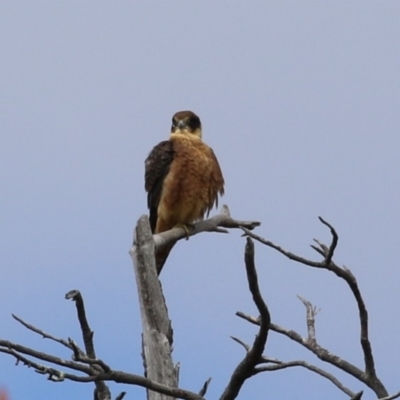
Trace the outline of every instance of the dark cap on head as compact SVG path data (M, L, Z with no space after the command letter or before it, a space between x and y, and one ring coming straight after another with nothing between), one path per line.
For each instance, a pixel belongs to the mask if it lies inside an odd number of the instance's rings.
M191 111L180 111L175 113L172 119L172 123L171 132L173 132L179 129L182 130L187 130L192 133L201 128L201 123L200 119L196 114Z

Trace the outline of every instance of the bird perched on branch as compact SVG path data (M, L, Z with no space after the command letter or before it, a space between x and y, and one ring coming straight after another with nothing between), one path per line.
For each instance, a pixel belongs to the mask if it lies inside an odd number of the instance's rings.
M214 205L218 206L218 195L224 195L224 181L218 161L212 149L202 141L202 129L199 117L191 111L179 111L173 117L170 138L160 143L153 148L145 162L145 188L148 194L147 201L150 214L150 225L153 233L160 233L178 226L183 228L189 236L190 225L201 219L212 209ZM156 261L157 271L159 274L175 242L160 249L156 252Z

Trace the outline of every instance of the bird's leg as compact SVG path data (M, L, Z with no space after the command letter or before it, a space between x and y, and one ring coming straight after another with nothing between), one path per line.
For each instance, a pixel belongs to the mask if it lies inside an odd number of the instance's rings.
M183 224L180 223L176 225L175 224L174 228L181 228L185 231L186 235L186 240L188 240L190 235L190 231L194 229L194 225L189 223Z

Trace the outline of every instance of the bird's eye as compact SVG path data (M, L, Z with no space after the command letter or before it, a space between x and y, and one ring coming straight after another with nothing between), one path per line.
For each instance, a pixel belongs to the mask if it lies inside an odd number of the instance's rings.
M190 117L188 121L188 125L192 127L193 128L197 128L199 124L199 122L198 118L194 117Z

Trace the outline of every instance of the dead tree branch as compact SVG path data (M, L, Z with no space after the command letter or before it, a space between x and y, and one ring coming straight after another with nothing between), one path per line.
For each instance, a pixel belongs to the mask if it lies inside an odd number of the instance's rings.
M385 397L378 400L393 400L400 397L400 391L390 396Z
M245 228L250 231L262 224L258 221L242 221L231 218L229 209L227 205L223 205L221 213L209 219L197 222L189 232L189 236L193 236L202 232L209 232L230 233L226 228ZM153 235L156 250L157 249L177 240L183 239L188 237L187 233L183 228L177 227L165 232Z
M78 290L70 290L65 296L66 299L69 299L74 301L76 305L78 319L80 324L83 339L87 356L92 359L96 359L96 356L93 341L94 332L90 328L87 320L86 315L83 298L81 294Z
M208 389L210 383L212 379L211 377L209 378L208 378L199 392L199 396L203 396L203 398L206 393Z
M356 279L349 269L340 267L335 264L332 259L338 243L338 236L336 231L330 224L320 217L321 223L328 227L332 235L332 241L329 247L315 240L318 246L312 245L310 246L325 258L321 261L312 261L296 255L255 234L248 229L243 227L242 228L246 235L279 252L289 259L308 266L321 269L325 269L332 272L337 276L346 282L354 296L359 310L360 328L360 342L364 357L364 372L342 359L336 366L360 380L375 392L378 397L388 396L387 390L377 376L375 366L371 345L368 332L368 313ZM314 352L318 357L325 361L332 363L332 358L326 350L318 346L311 350L312 346L308 342L309 350ZM289 338L289 331L283 332L278 333L286 334ZM303 339L301 337L298 339L301 344ZM274 330L273 324L270 329Z
M219 400L232 400L236 398L243 384L253 373L254 368L260 360L266 344L271 319L268 308L263 299L258 284L258 279L254 259L254 242L248 237L245 249L245 263L250 292L251 292L254 302L260 314L259 323L260 328L252 346L247 352L244 358L235 369L228 385Z
M172 388L162 384L157 383L145 377L116 370L114 370L101 360L88 358L85 354L81 353L76 361L67 360L42 352L5 340L0 339L0 352L13 356L16 360L17 364L21 363L31 368L36 372L43 375L47 375L48 379L54 382L60 382L67 380L78 382L92 382L96 383L109 381L140 386L149 390L155 391L174 398L188 400L204 400L203 397L192 392L177 388ZM86 375L78 375L43 365L27 357L43 361L84 374ZM53 336L29 324L25 323L30 326L30 330L42 335L47 338L52 338ZM65 343L75 343L71 340L67 341L60 339L60 344L65 345ZM121 392L119 399L122 399L123 395ZM75 358L75 352L71 349L73 352L73 358Z
M74 352L75 357L79 357L79 361L84 361L93 367L93 371L109 370L109 367L104 368L105 364L98 360L97 361L94 347L93 338L94 333L90 328L87 319L82 294L77 290L70 290L65 296L66 299L70 299L74 301L76 306L78 319L80 324L83 339L87 357L80 355L79 352ZM104 382L104 381L95 381L94 400L111 400L111 393L108 387ZM94 361L91 365L90 361Z
M303 367L320 375L331 381L336 386L345 393L350 396L354 396L354 392L353 392L339 381L336 377L320 368L304 361L299 360L287 362L262 356L257 364L271 363L274 365L264 365L254 368L253 375L267 371L275 371L298 366ZM316 308L312 306L312 304L305 299L299 296L300 300L306 305L307 309L308 338L303 340L315 345L316 345L315 329L314 322L315 324L314 318L317 312ZM259 318L252 317L237 311L236 315L254 324L259 325L260 323ZM240 339L232 337L232 339L242 345L248 352L249 346ZM270 323L270 329L273 330L274 324Z
M336 377L320 368L306 362L302 360L298 360L286 362L276 359L272 359L268 357L262 356L258 364L263 366L254 368L252 375L267 371L276 371L292 367L298 366L303 367L320 375L331 381L332 383L345 393L350 396L354 396L354 393L340 382ZM244 347L246 351L249 351L250 346L239 339L233 336L232 339ZM264 365L264 363L270 363L274 365Z
M63 339L57 338L29 324L14 314L12 314L12 317L21 324L28 329L40 335L44 338L52 340L60 344L61 344L69 349L73 349L72 348L69 342Z
M315 307L307 300L301 296L297 296L304 305L306 308L307 313L306 316L308 335L308 342L312 343L316 343L315 322L315 317L319 310Z
M339 381L335 376L314 365L313 365L302 360L292 360L294 361L282 362L278 364L270 365L265 365L258 367L254 368L254 375L262 372L271 371L277 371L293 367L302 367L311 371L327 379L333 383L333 384L347 395L351 397L354 396L354 392L353 392Z
M134 244L130 252L133 261L139 300L142 321L143 335L142 348L143 346L143 359L145 370L145 375L153 381L164 384L170 387L178 387L178 368L174 367L172 356L172 345L173 339L171 323L169 319L167 309L160 282L157 275L155 260L154 242L150 227L149 221L147 216L142 216L136 225ZM171 398L155 392L152 393L148 392L148 400L166 400Z

